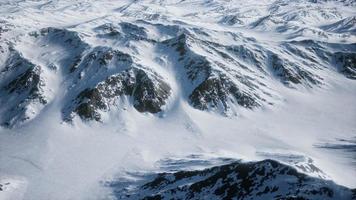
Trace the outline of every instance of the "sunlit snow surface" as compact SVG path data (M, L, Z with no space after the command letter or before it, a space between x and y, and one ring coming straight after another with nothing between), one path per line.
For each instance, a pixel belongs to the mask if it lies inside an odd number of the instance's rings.
M27 34L48 27L62 28L77 32L87 47L110 46L135 55L136 62L149 67L162 76L172 87L173 93L163 111L157 114L140 113L127 103L108 113L103 113L104 122L82 122L78 117L71 123L64 122L62 118L63 105L67 100L67 79L60 69L54 73L49 69L44 70L46 85L44 92L49 102L44 108L35 104L31 108L30 121L12 129L0 128L0 182L1 186L0 199L42 200L47 199L97 199L112 195L112 191L101 183L121 178L128 178L127 173L166 171L182 169L198 169L223 164L231 160L253 161L265 159L274 159L297 168L301 172L324 179L330 179L341 185L351 188L356 188L355 140L356 134L356 81L330 70L320 71L323 81L322 86L312 88L302 85L287 87L277 81L267 79L268 90L272 95L269 99L273 104L250 110L237 107L238 112L227 116L195 109L186 101L185 92L192 90L178 84L180 76L174 68L174 64L150 44L114 40L99 36L97 28L104 24L122 22L163 24L172 28L145 25L149 38L159 41L168 40L184 30L177 28L175 33L174 25L197 31L203 27L217 43L228 45L234 42L229 32L235 33L238 38L252 38L262 43L262 46L274 46L284 41L312 39L325 42L356 45L356 4L352 1L309 1L305 0L283 1L264 0L260 1L220 0L102 0L51 0L0 0L0 49L13 45L26 58L39 65L49 65L52 61L61 66L66 64L65 58L70 58L83 49L71 49L55 42L47 46L45 42L34 39ZM0 71L5 67L4 62L8 52L4 50L0 55ZM197 53L203 50L192 46ZM200 155L196 159L191 155Z

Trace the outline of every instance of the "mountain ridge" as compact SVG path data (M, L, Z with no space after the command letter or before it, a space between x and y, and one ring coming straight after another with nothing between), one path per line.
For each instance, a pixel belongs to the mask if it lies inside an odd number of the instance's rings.
M173 190L184 199L202 198L208 194L220 199L232 197L250 199L267 198L286 199L341 198L354 199L356 183L349 178L355 176L354 137L356 112L356 40L355 27L356 5L353 0L332 1L320 0L272 0L254 1L232 0L47 0L0 0L0 199L102 199L169 198ZM257 187L260 178L249 177L246 171L263 175L260 164L272 175ZM148 183L156 182L159 188L135 185L135 181L142 178ZM190 176L182 182L171 179L182 174ZM191 192L191 185L206 185L195 192ZM269 187L268 180L278 182L277 187ZM290 188L282 191L282 185L291 184ZM279 173L283 167L292 174ZM120 188L122 178L128 188ZM271 165L280 166L276 168L267 168ZM309 191L307 197L301 191ZM143 176L132 176L133 172ZM167 160L167 166L160 165ZM192 155L210 155L201 157Z

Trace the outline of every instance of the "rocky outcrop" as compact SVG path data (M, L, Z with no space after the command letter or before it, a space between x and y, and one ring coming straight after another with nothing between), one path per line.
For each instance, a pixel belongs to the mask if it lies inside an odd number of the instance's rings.
M259 82L252 83L253 78L247 75L241 75L243 70L249 70L242 64L237 61L243 58L251 62L256 61L251 57L253 53L243 48L241 49L220 45L213 42L201 40L194 37L188 33L184 33L173 39L163 42L167 44L177 52L179 56L178 61L185 71L188 80L190 81L193 88L188 97L189 101L193 107L202 110L209 110L224 114L230 113L232 107L236 105L251 109L260 106L261 102L266 100L256 94ZM193 46L197 46L205 50L211 54L216 54L211 59L199 54L195 51ZM229 66L217 59L216 58L224 59ZM237 54L240 56L232 57L228 53ZM262 63L255 62L258 69ZM238 54L241 50L244 54ZM239 70L236 69L239 66Z
M143 27L140 26L133 23L125 22L121 22L117 24L110 23L106 24L105 24L95 28L95 31L99 34L97 34L99 38L105 38L118 40L127 41L138 41L142 40L151 42L155 42L155 40L150 39L147 34L147 30Z
M302 84L302 83L315 85L321 83L318 76L314 75L310 72L302 68L297 66L291 62L287 60L282 59L277 55L272 53L271 58L271 66L274 74L278 77L279 77L283 84L290 85L291 83L296 84Z
M114 196L118 199L217 199L314 199L334 199L347 200L352 198L352 190L342 186L337 185L331 181L321 179L308 176L299 172L294 168L273 160L265 160L257 162L250 162L246 163L238 162L196 171L180 171L173 173L163 173L147 176L147 180L142 180L139 185L128 190L117 187L119 183L114 182L108 185L114 190Z
M107 78L92 88L88 88L79 93L79 94L74 101L74 107L71 108L71 114L65 118L70 119L76 114L85 120L94 120L99 121L101 120L100 111L106 111L116 103L120 96L127 96L133 100L133 106L140 112L156 113L161 111L167 100L171 92L170 86L166 83L158 76L147 72L141 69L133 68L111 76Z
M3 107L0 111L5 113L1 119L4 125L11 126L19 121L30 119L29 113L37 113L48 101L48 96L43 90L49 70L51 80L64 81L55 85L63 84L65 92L62 108L64 120L71 120L76 114L83 119L101 121L103 112L108 112L114 109L114 105L120 104L122 97L130 99L130 104L139 112L157 113L161 111L172 92L170 86L163 80L167 78L176 81L178 89L190 105L197 109L229 116L239 115L239 108L253 109L273 104L282 98L274 82L279 81L292 89L300 87L322 87L327 83L325 79L330 70L340 72L350 79L356 79L355 58L355 44L321 42L313 39L305 40L287 40L270 44L231 30L227 31L212 30L201 27L191 27L185 23L163 24L156 24L143 20L109 23L95 27L89 31L102 46L97 46L85 35L70 29L48 27L26 34L18 40L19 45L7 42L0 44L1 60L8 60L2 66L1 91L3 97L1 102L6 103L5 95L20 96L16 99L17 105ZM220 23L227 25L238 25L239 15L227 15ZM277 22L274 17L262 18L256 26ZM9 46L17 51L19 56L12 55L5 49ZM153 51L149 56L139 51L147 47ZM155 69L145 65L146 59L155 64ZM7 34L10 29L1 28L0 32ZM225 42L218 39L220 35L226 38ZM172 76L173 72L177 77L160 77L163 75ZM56 93L57 88L51 88L52 93ZM28 58L33 60L25 60L21 52ZM38 48L33 53L29 48ZM17 70L8 70L18 65ZM252 24L246 21L245 25Z
M47 27L49 28L44 28L38 31L35 31L28 34L31 36L37 38L41 38L46 40L48 44L53 43L57 43L61 45L68 45L74 48L79 48L86 45L81 39L78 33L76 32L65 29L56 28L52 27Z
M348 78L352 79L356 79L356 53L336 52L334 55L336 64L338 68L338 70L342 73Z
M78 56L76 60L70 67L70 73L74 74L78 74L79 77L81 73L87 73L91 75L91 73L102 71L107 71L109 66L114 66L119 69L121 68L130 67L133 63L132 57L129 55L120 51L107 47L98 46L93 49L87 54L83 56ZM80 79L84 79L81 76Z
M189 97L191 102L194 107L202 110L206 110L210 107L221 109L225 111L230 107L227 102L231 101L235 102L239 105L250 109L254 107L259 106L259 104L256 99L252 95L245 93L238 88L231 80L229 80L227 76L219 75L215 77L210 77L205 80L197 87L193 91Z
M288 49L291 53L295 54L304 59L310 61L308 62L313 64L307 67L311 67L312 65L321 66L324 68L333 67L331 68L345 75L345 77L352 79L356 78L356 43L342 44L322 42L317 41L313 40L304 40L302 41L294 41L289 43ZM314 78L318 75L313 74ZM297 51L298 47L302 49ZM319 78L320 82L322 80Z
M24 58L17 52L13 50L6 62L6 66L0 73L1 82L0 83L0 110L2 113L0 119L0 125L7 127L12 127L17 124L22 123L32 118L37 112L33 107L42 107L47 103L47 99L44 93L45 82L42 77L42 71L41 66L36 65Z

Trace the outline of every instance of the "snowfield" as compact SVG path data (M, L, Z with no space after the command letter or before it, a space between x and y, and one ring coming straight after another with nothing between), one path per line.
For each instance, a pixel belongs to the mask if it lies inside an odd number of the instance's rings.
M252 199L302 197L306 199L349 199L356 198L356 85L356 5L355 1L279 0L244 1L237 0L0 0L0 199L10 200L85 199L133 199L154 198L161 199L180 198L187 199L222 198ZM261 176L269 177L269 173L275 175L266 181ZM211 177L223 176L222 181ZM235 194L231 187L240 192Z

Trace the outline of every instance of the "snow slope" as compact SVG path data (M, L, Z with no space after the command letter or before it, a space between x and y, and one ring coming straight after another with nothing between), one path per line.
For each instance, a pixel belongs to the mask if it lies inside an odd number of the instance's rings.
M266 0L260 1L218 0L122 0L118 1L40 0L0 1L0 185L7 185L0 193L0 199L83 199L112 198L112 190L101 183L125 177L127 172L142 172L163 171L161 161L173 158L184 159L192 154L205 155L204 159L228 158L245 162L267 159L277 160L321 181L330 180L349 188L356 188L355 175L354 139L356 135L356 68L355 1ZM226 164L222 162L202 165L183 163L185 170Z

